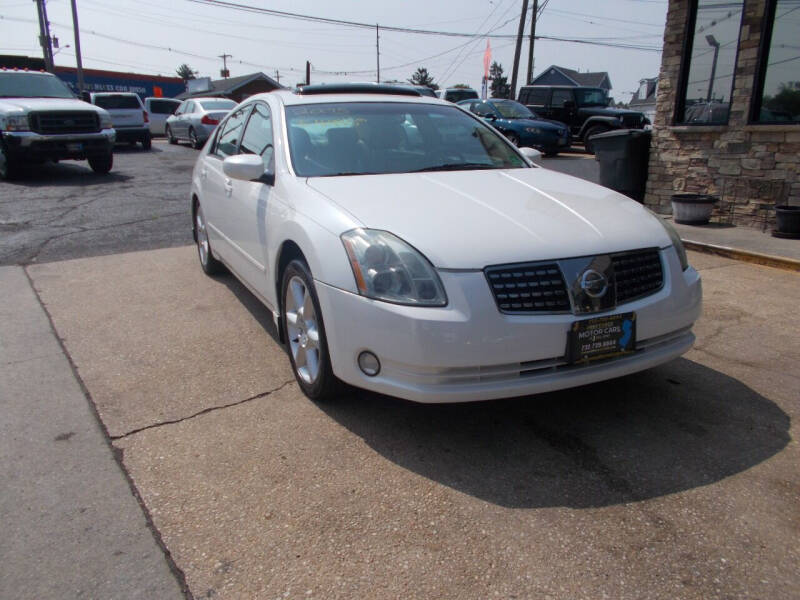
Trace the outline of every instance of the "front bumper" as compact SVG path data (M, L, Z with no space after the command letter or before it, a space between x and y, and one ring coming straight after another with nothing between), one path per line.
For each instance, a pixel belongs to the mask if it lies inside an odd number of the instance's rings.
M140 127L115 127L116 137L116 143L129 142L140 142L151 137L150 129L149 126L144 126Z
M83 160L93 156L103 156L112 152L115 136L114 129L105 129L97 133L83 134L45 135L32 132L2 132L2 138L6 151L10 157L23 162L47 160L57 160L72 159Z
M636 353L624 357L582 365L569 365L565 358L568 330L576 319L598 316L565 314L513 315L499 313L483 272L439 272L450 300L448 306L441 308L425 308L395 305L370 299L317 282L317 290L324 319L334 373L341 379L355 386L418 402L454 402L484 400L527 395L583 385L640 371L668 361L686 352L695 341L690 329L701 313L701 281L694 268L683 272L673 248L661 251L665 274L664 286L656 294L618 306L614 313L637 312ZM368 377L358 369L357 355L364 350L372 351L381 360L381 371L376 377Z

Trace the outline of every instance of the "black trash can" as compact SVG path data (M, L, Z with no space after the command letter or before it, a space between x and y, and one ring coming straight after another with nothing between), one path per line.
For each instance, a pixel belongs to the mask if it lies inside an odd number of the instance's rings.
M640 202L644 200L648 169L651 134L650 130L630 129L620 129L596 135L591 137L594 148L596 160L600 162L600 184L604 186L624 194Z

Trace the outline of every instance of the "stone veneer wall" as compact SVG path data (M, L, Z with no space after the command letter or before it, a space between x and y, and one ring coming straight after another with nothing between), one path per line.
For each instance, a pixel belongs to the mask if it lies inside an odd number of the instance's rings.
M645 204L661 214L671 214L670 195L678 193L710 193L720 196L722 200L716 210L736 224L754 226L774 223L774 211L766 209L777 204L800 204L800 125L747 125L749 116L766 0L745 0L729 122L722 126L672 126L677 98L689 0L670 0L668 11L652 141Z

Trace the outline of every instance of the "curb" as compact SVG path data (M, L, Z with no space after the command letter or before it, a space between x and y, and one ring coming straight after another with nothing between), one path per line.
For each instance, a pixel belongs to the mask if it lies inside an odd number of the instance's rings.
M800 260L755 252L711 244L682 239L683 244L686 249L720 256L740 261L752 263L791 271L800 272Z

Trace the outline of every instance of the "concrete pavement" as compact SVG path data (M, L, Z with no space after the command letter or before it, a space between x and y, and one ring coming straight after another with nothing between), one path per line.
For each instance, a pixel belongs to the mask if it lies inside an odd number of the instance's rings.
M0 597L9 599L90 598L161 599L184 598L179 582L147 524L146 518L95 417L92 406L80 386L45 313L22 267L0 267L0 458L0 524Z

